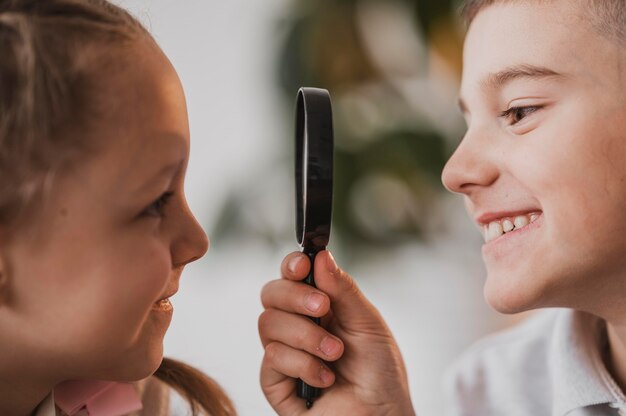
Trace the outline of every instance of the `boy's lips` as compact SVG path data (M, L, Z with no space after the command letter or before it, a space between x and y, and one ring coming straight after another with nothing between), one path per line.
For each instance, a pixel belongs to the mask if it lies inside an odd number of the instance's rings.
M534 208L532 209L511 210L507 211L488 212L476 217L476 222L484 237L485 243L489 243L494 240L499 240L506 235L514 234L526 228L542 216L543 212Z
M542 211L536 208L529 208L525 209L513 210L508 211L486 212L475 217L475 220L478 225L482 227L483 226L488 225L492 222L501 220L507 218L514 218L518 216L527 215L534 213L541 213Z
M489 226L483 224L485 242L482 247L483 255L493 255L497 253L501 255L505 253L512 253L508 250L514 250L513 252L519 254L519 250L524 244L529 244L522 239L535 234L532 233L542 227L544 218L542 211L532 211L532 219L515 225L513 228L506 232L501 226L496 226L493 224L503 224L496 222L491 222ZM531 216L521 216L526 218Z

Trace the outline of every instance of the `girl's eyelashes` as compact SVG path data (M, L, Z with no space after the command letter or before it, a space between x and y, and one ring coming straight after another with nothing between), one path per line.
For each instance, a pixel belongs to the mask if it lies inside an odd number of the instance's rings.
M156 217L163 217L164 213L164 209L167 204L168 200L170 199L174 192L164 192L160 197L144 210L143 214L146 215Z
M504 118L508 121L509 125L514 125L520 122L528 116L542 108L542 106L519 106L515 107L512 107L502 112L499 116Z

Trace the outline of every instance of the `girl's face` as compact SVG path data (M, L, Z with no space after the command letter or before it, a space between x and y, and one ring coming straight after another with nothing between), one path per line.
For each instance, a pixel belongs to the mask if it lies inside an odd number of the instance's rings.
M480 12L470 27L465 45L461 102L468 125L468 132L443 171L443 182L451 191L463 194L468 210L487 240L482 251L488 274L485 290L487 301L499 311L512 312L547 306L573 307L614 318L625 313L626 225L626 55L622 46L599 35L583 14L580 3L562 0L553 2L503 3L490 6Z
M143 41L136 49L131 68L113 77L106 102L111 104L96 126L95 137L85 137L103 144L102 150L59 176L47 204L26 229L19 231L3 251L3 270L10 270L10 295L3 313L3 325L9 332L2 335L13 337L18 352L33 358L33 365L44 363L46 369L64 379L90 378L116 380L136 380L147 376L156 370L162 360L162 341L173 313L167 302L156 302L177 292L184 265L205 255L208 247L207 237L187 206L183 186L189 151L189 130L184 96L180 82L170 63L156 46Z

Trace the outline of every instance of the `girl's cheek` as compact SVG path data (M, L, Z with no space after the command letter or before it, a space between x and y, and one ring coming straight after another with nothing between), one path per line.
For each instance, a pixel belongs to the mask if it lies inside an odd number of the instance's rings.
M167 288L170 283L170 277L172 273L171 257L169 249L165 245L157 243L153 243L135 256L133 256L132 261L136 262L138 267L136 279L139 291L148 296L155 301Z
M140 227L132 227L120 230L100 247L106 246L109 250L100 251L99 257L104 264L99 265L104 268L98 287L102 292L100 296L107 299L99 308L105 307L107 303L115 303L120 316L126 314L126 319L130 325L139 325L146 317L152 305L169 287L172 274L171 256L169 246L166 240L155 233Z
M171 262L168 250L162 244L147 243L144 239L143 246L136 245L133 251L123 250L110 258L125 259L111 271L115 279L114 287L108 286L109 296L108 302L98 304L98 310L101 320L97 317L91 317L99 323L100 328L105 328L115 342L125 346L133 345L145 330L150 321L152 306L169 287L171 273ZM112 308L107 310L107 303Z

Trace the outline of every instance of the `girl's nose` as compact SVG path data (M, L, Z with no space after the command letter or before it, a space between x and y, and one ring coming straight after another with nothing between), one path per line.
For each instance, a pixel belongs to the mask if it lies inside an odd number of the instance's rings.
M178 229L179 233L178 237L172 249L176 264L181 265L187 264L199 259L205 255L209 247L209 240L207 235L198 222L192 213L189 210L185 223Z
M460 144L448 161L445 166L442 173L442 183L450 192L466 194L467 195L478 186L488 186L495 182L500 174L493 146L490 146L490 142L483 137L479 136L477 132L468 131Z

